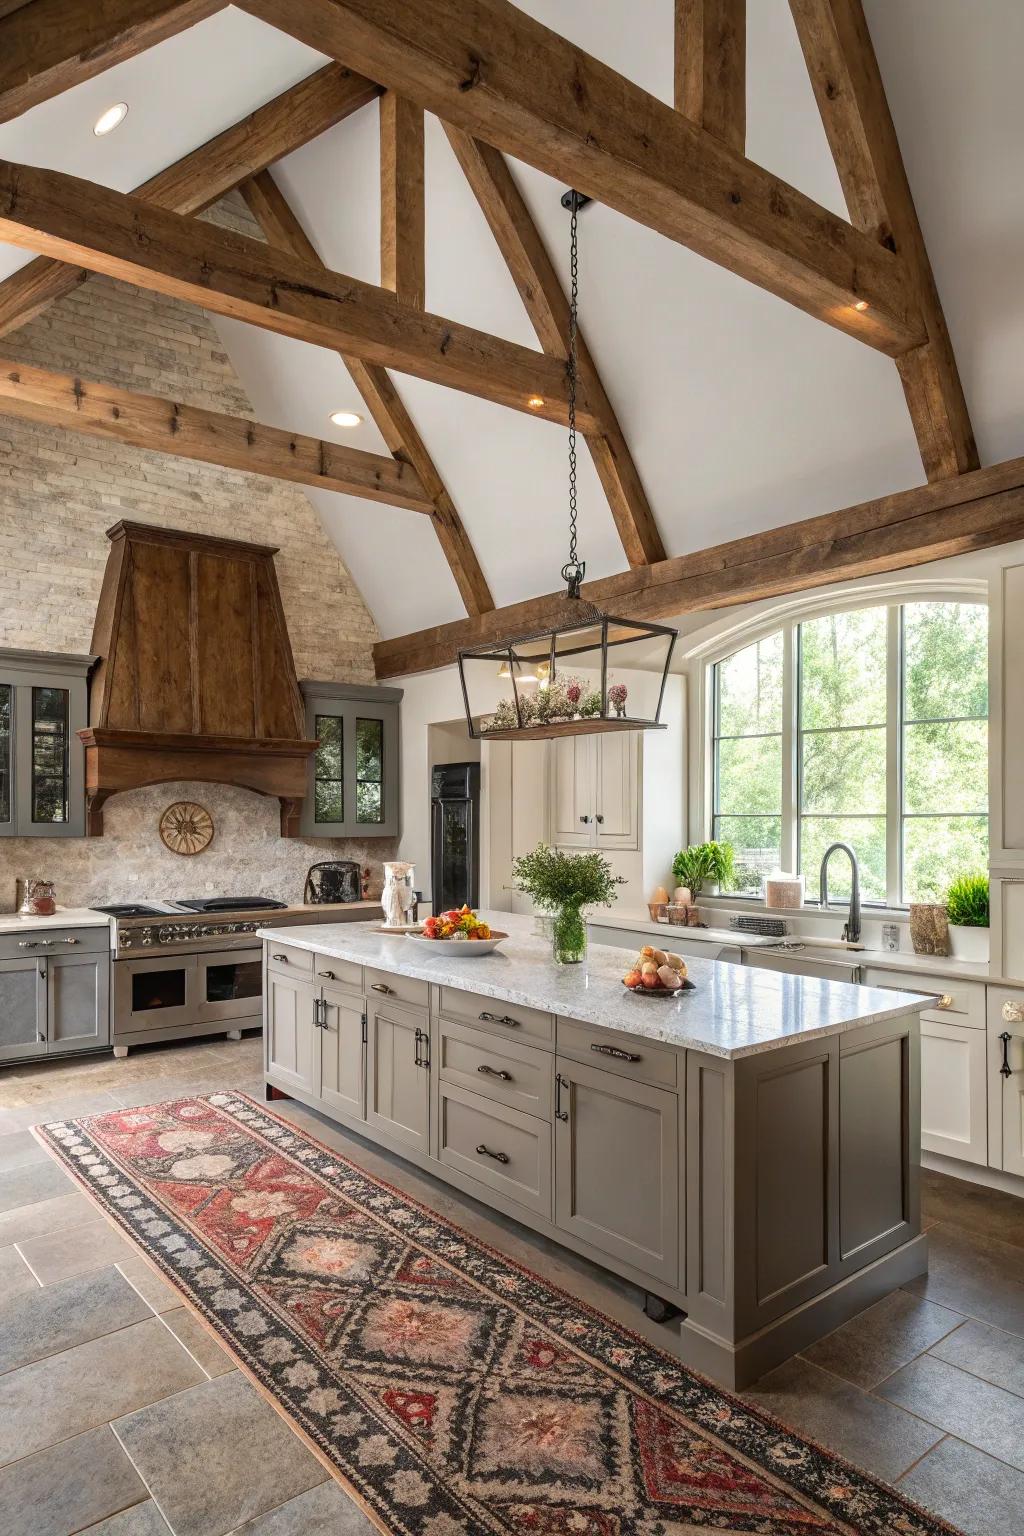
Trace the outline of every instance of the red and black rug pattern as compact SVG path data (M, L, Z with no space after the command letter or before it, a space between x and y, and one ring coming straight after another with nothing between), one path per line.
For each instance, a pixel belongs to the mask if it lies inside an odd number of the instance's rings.
M776 1536L948 1536L948 1528L881 1485L686 1370L682 1365L301 1132L244 1095L225 1092L49 1125L36 1133L224 1340L247 1370L319 1450L382 1530L402 1536L689 1536L704 1530Z

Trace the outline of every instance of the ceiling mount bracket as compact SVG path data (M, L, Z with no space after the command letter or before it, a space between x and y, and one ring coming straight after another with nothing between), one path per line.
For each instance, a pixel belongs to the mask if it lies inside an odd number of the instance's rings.
M569 187L562 195L560 199L561 206L568 212L573 212L574 205L577 212L581 211L594 200L590 197Z

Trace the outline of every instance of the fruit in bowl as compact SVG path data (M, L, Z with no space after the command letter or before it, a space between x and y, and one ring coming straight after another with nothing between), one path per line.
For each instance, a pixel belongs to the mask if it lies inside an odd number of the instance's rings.
M662 995L675 993L687 984L687 968L683 959L675 953L663 951L652 946L644 946L636 960L623 978L623 984L629 989L636 992L649 992Z
M438 915L428 917L424 922L422 930L423 937L436 940L475 941L492 939L492 931L489 925L478 918L467 905L460 909L453 909Z

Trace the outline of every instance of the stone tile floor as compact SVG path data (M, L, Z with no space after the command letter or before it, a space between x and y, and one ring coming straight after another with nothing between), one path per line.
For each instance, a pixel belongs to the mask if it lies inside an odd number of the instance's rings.
M261 1040L251 1037L136 1050L123 1062L104 1056L9 1069L0 1075L0 1533L18 1536L370 1536L370 1523L168 1287L90 1205L27 1132L32 1123L231 1087L262 1097ZM923 1195L932 1255L929 1276L894 1293L762 1380L746 1394L796 1429L898 1486L972 1536L1020 1536L1024 1518L1024 1200L926 1172ZM667 1330L644 1319L633 1288L392 1157L336 1130L300 1105L282 1102L274 1108L506 1253L664 1346Z

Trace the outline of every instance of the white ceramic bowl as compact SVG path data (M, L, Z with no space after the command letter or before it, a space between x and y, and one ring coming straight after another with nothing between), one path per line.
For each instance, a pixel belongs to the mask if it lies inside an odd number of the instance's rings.
M504 939L508 937L507 933L492 930L492 937L484 940L470 940L430 939L421 934L406 933L407 940L422 947L456 958L478 957L492 953Z

